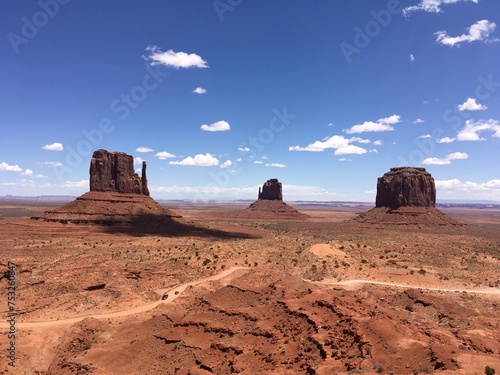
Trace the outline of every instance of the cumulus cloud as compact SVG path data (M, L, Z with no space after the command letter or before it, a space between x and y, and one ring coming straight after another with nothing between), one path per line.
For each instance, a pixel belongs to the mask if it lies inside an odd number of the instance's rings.
M456 138L445 137L443 138L441 138L437 140L437 143L451 143L456 140L454 139Z
M248 147L240 147L239 146L238 151L245 152L249 152L250 150L250 148Z
M468 158L468 154L466 153L456 152L454 153L449 154L444 158L426 158L422 163L422 164L429 165L447 165L451 164L451 161L454 160L466 159Z
M431 138L433 137L429 134L424 134L426 135L422 135L416 138L423 139Z
M199 94L203 94L207 92L207 90L201 87L196 87L193 91L193 93Z
M232 164L231 160L226 160L222 165L221 163L220 168L229 168Z
M173 158L177 156L173 154L165 151L163 151L155 154L154 156L161 160L164 160L168 158Z
M460 2L472 2L477 4L479 0L421 0L420 3L414 6L410 6L403 9L403 13L406 17L412 12L419 11L423 11L433 13L438 13L442 12L441 6L444 4L454 4Z
M410 60L410 62L412 62L416 59L415 58L413 54L410 54L410 58L409 56Z
M149 55L145 57L147 61L149 61L152 66L159 65L163 65L176 68L190 68L194 67L203 68L208 68L207 62L198 55L194 53L189 54L184 52L174 52L173 50L169 50L163 53L160 48L156 46L149 46L145 49L148 51Z
M33 171L29 169L25 169L25 171L21 174L27 176L31 176L33 175Z
M482 183L478 183L469 181L463 182L458 179L451 179L449 180L436 180L435 184L441 195L442 194L452 195L461 194L467 194L467 198L486 199L491 199L500 200L500 179L495 179Z
M56 142L55 143L43 145L42 149L52 151L62 151L64 150L63 145L62 143Z
M413 123L414 124L422 123L425 121L423 120L424 119L418 118L414 120Z
M486 110L488 106L477 103L475 98L468 98L464 103L459 105L458 108L461 111L473 111Z
M373 142L373 145L378 146L382 145L383 143L383 141L381 140L377 140Z
M496 120L491 119L486 121L481 121L475 122L471 120L467 120L465 126L458 133L456 137L458 141L475 141L484 140L484 138L480 138L479 133L486 131L494 132L492 136L496 138L500 138L500 122Z
M455 45L460 46L460 44L465 42L470 43L475 41L490 42L496 41L499 39L489 39L489 35L495 30L496 24L487 20L480 20L468 28L466 33L459 36L452 37L448 35L447 31L439 31L434 34L437 36L436 42L442 44L442 45L455 46Z
M334 155L338 155L355 154L363 154L367 153L367 150L357 146L351 144L344 147L341 147L335 150Z
M359 137L351 137L349 140L349 142L355 142L367 144L372 142L368 139L364 139Z
M344 162L348 162L352 161L352 159L346 158L342 158L338 159L339 161Z
M191 166L199 166L201 167L216 166L219 164L219 160L211 154L207 153L205 154L198 154L193 157L188 157L180 161L171 161L168 163L174 165Z
M266 167L270 167L285 168L286 166L285 164L275 163L266 163L265 165Z
M256 160L252 163L257 164L263 164L263 161L259 160Z
M140 157L135 157L134 160L134 165L141 165L144 160Z
M19 165L11 165L5 162L1 162L0 165L0 172L22 172L22 168L19 167Z
M355 125L349 129L343 130L348 134L368 132L377 132L394 131L393 125L400 122L400 115L393 115L388 117L379 119L375 122L371 121L367 121L362 124Z
M211 124L209 125L205 124L201 125L200 129L204 131L216 132L221 131L226 131L230 130L230 126L228 122L222 120Z
M138 147L137 149L136 147L136 152L142 153L146 153L153 152L154 150L148 147Z

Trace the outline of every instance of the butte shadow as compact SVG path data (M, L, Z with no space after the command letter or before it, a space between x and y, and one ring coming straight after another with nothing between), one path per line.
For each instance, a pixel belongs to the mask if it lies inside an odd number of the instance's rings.
M382 176L378 178L377 185L376 207L354 218L354 222L387 226L394 226L437 227L444 228L461 227L465 225L435 208L436 196L436 190L433 177L423 168L409 167L392 168Z
M170 210L163 207L149 196L149 191L146 175L146 161L142 165L142 177L138 176L134 171L133 157L122 152L109 152L103 149L94 152L90 165L90 191L77 198L73 201L59 208L45 212L42 216L31 218L43 222L52 222L75 225L82 224L100 226L105 232L139 235L192 236L202 236L236 238L253 238L257 237L246 233L230 232L208 228L188 222L181 216Z

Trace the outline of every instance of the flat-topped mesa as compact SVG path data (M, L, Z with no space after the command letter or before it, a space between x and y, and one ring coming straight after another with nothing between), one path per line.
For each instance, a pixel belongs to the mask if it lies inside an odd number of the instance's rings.
M132 156L121 152L111 152L101 149L94 152L90 164L90 191L111 191L123 193L130 193L141 194L149 196L149 192L146 174L146 162L142 163L142 177L139 177L134 170L134 161Z
M266 181L263 185L262 190L259 186L258 200L276 200L283 201L282 188L282 184L275 178Z
M433 177L424 168L414 167L399 167L395 168L391 168L389 172L385 173L382 177L378 178L377 185L376 207L387 207L394 209L404 206L431 207L435 207L436 197L436 190Z

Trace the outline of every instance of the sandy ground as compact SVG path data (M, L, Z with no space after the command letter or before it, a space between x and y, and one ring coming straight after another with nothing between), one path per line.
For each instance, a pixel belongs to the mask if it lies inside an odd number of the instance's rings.
M500 371L500 324L498 317L500 302L500 220L496 212L481 210L449 210L456 218L469 223L466 227L453 229L375 228L345 221L356 216L359 209L299 208L311 218L301 221L230 219L235 207L209 208L178 207L173 210L200 225L238 235L224 236L204 234L172 236L132 234L111 228L41 223L23 217L23 212L41 211L41 207L17 209L9 205L11 215L0 220L0 282L2 290L7 291L7 263L16 262L16 368L8 366L8 332L6 299L2 298L0 329L0 374L93 374L318 373L359 373L404 374L423 373L483 374L486 364ZM162 293L170 296L162 302Z

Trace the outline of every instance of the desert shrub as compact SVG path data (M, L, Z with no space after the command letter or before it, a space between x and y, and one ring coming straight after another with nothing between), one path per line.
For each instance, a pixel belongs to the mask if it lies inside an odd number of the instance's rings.
M485 375L494 375L495 373L495 369L494 369L487 365L485 368L484 373L485 371Z

